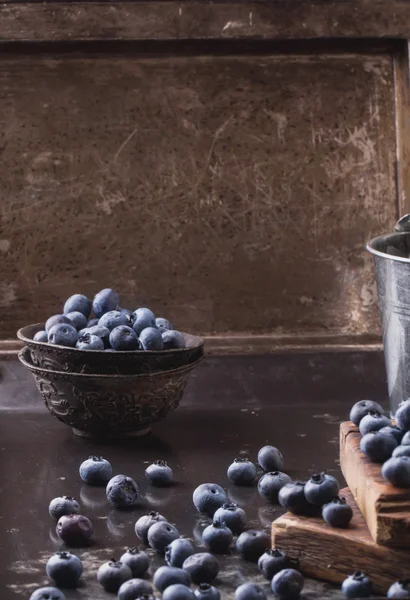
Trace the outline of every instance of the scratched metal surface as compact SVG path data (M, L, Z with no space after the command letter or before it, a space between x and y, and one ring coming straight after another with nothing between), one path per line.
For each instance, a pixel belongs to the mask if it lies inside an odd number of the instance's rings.
M226 474L227 467L236 456L248 456L255 461L259 447L267 443L276 444L284 454L286 471L294 478L305 479L311 471L326 470L342 480L338 460L338 427L355 401L370 397L385 404L386 393L382 353L310 354L278 356L208 358L193 374L180 408L153 429L152 435L126 444L110 445L77 438L64 426L46 412L30 374L17 362L0 363L0 596L2 600L26 600L35 588L48 582L44 570L48 557L60 547L47 509L50 499L60 494L76 495L84 512L92 519L95 530L95 546L77 550L85 565L82 584L77 591L66 591L67 600L107 600L114 597L104 592L96 581L96 572L100 564L114 556L120 556L125 547L139 543L133 531L135 521L149 510L158 510L177 525L181 533L192 538L197 548L201 549L200 533L204 525L192 505L192 490L203 481L213 481L225 487L231 500L239 503L246 510L251 527L269 529L271 522L283 511L280 507L268 505L260 497L255 487L239 488L229 484ZM82 485L77 467L88 454L101 454L112 462L115 473L124 472L136 478L142 493L141 505L135 510L125 513L109 509L103 490ZM220 558L221 570L215 583L221 589L223 600L233 599L235 587L247 580L258 582L268 589L255 564L242 561L234 553ZM178 485L169 489L150 488L144 481L145 463L159 458L167 460L174 470ZM335 587L309 579L301 599L342 599L342 593ZM161 558L152 554L152 570L164 563Z
M275 335L368 335L379 331L371 258L363 251L366 239L392 228L396 215L394 101L394 87L391 60L388 56L165 57L159 58L35 56L3 57L0 74L1 213L0 230L0 337L13 338L16 328L58 312L63 298L78 290L90 295L109 284L119 289L125 306L147 305L172 319L181 329L203 333L267 333Z

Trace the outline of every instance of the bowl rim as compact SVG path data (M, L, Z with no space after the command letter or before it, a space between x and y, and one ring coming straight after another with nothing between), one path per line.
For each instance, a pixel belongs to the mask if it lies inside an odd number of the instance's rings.
M84 356L95 355L106 355L106 350L82 350L77 348L47 343L49 342L40 342L31 338L27 337L26 333L28 328L44 327L44 323L36 323L25 326L17 330L17 338L25 343L41 348L61 349L61 350L74 352L78 355L84 353ZM161 351L139 350L117 351L115 353L122 356L143 356L148 354L150 356L165 356L169 354L176 354L198 349L204 346L204 340L199 336L185 332L180 331L184 337L189 336L199 342L193 346L183 348L162 350Z
M180 367L172 369L168 369L160 371L156 371L151 373L127 374L116 374L80 373L68 371L58 371L37 366L30 363L26 360L25 354L30 350L28 346L24 346L19 352L18 357L22 364L31 371L41 374L51 374L60 376L82 378L87 379L87 378L110 379L143 379L176 373L180 373L191 370L197 366L206 357L202 356L193 363L189 363Z

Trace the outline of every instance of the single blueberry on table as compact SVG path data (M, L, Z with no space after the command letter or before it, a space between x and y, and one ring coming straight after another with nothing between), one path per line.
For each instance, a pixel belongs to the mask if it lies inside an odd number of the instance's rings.
M404 432L397 427L392 425L391 425L384 427L379 430L380 433L392 435L396 441L398 445L400 444L404 435Z
M171 585L176 584L180 584L184 585L188 587L191 585L191 578L188 572L184 569L175 567L167 566L161 566L155 571L153 579L153 583L157 590L163 593L165 589Z
M273 577L271 587L274 594L283 600L290 600L298 597L304 586L304 579L301 573L297 570L288 568L279 572Z
M254 562L258 561L261 555L265 553L271 546L271 541L270 537L266 532L259 530L245 530L237 539L236 544L236 548L239 554L246 560Z
M104 344L104 348L109 348L110 344L109 340L110 332L108 329L97 324L87 328L84 333L88 333L92 335L95 335L101 338Z
M118 591L117 600L135 600L138 598L147 598L147 600L155 600L153 595L153 589L149 582L143 579L139 578L134 578L126 581L122 583Z
M119 303L119 297L117 293L112 289L106 288L97 293L93 300L92 307L93 312L96 318L100 318L104 314L110 311L118 309Z
M103 340L99 337L86 332L86 329L84 333L80 335L76 344L76 348L80 350L104 350L104 344Z
M361 571L357 571L345 579L342 584L342 591L344 595L348 598L363 598L371 596L372 592L372 586L371 582L367 576Z
M353 512L351 507L347 503L345 497L336 497L322 507L322 515L325 522L332 527L339 528L346 528L349 524L353 517Z
M410 398L402 403L400 405L396 412L395 416L396 424L401 430L406 432L410 430Z
M363 436L360 441L360 449L369 459L371 461L375 463L382 463L389 459L397 445L396 439L390 434L381 433L380 431L371 431Z
M91 310L91 301L85 296L81 294L74 294L67 299L64 305L63 311L65 315L72 312L80 312L85 318L89 317Z
M48 335L46 331L45 330L41 330L36 333L33 338L34 341L43 342L48 342Z
M117 327L123 325L129 325L130 323L129 317L125 314L117 310L113 310L106 313L100 318L98 324L101 326L107 328L110 332Z
M410 446L406 445L398 445L393 451L392 457L398 457L405 456L410 457Z
M102 564L99 568L97 574L97 579L106 592L116 593L124 582L132 579L132 573L130 568L126 565L114 559Z
M286 554L278 549L273 549L269 548L264 554L262 554L258 560L258 568L263 575L270 581L271 581L274 575L280 571L287 568L289 565L289 559Z
M167 522L167 519L162 515L155 511L150 511L148 514L144 515L138 519L135 525L135 532L138 537L146 544L148 544L148 531L151 526L156 523L161 522ZM172 566L177 566L176 564Z
M194 547L190 540L181 537L174 540L166 547L165 552L165 559L168 565L170 566L182 568L183 563L187 557L195 553Z
M320 507L324 504L328 502L334 497L338 495L340 487L336 479L332 476L322 472L318 474L313 474L310 479L306 483L304 489L305 496L309 503Z
M256 468L254 464L246 458L235 458L233 463L228 467L227 474L228 478L236 485L247 485L251 484L254 480L256 476Z
M305 482L295 481L282 487L279 492L278 499L281 506L282 506L294 514L305 516L315 516L319 514L320 508L310 503L305 496Z
M136 506L138 500L139 492L137 484L132 478L122 474L120 474L111 478L106 487L106 497L110 504L116 508L125 510Z
M150 309L142 307L143 308L139 308L133 313L134 317L133 327L138 336L145 328L156 328L155 319L155 315Z
M218 589L208 583L200 583L198 589L194 591L197 600L220 600L221 595Z
M172 330L168 330L158 329L161 333L163 344L164 350L177 349L181 349L186 347L185 339L182 333L178 331Z
M393 485L399 488L406 488L410 487L410 457L404 456L399 457L392 457L385 462L382 467L382 476Z
M152 327L147 328L143 329L139 335L139 340L141 345L144 350L149 351L162 351L164 346L162 336L159 330Z
M85 516L77 514L72 514L68 515L64 515L57 521L56 532L59 538L63 540L68 546L82 546L87 545L93 533L93 526L90 520Z
M207 514L209 517L213 517L214 514L219 507L228 502L228 497L222 487L217 484L211 483L203 483L194 490L193 495L193 502L196 508L199 512Z
M173 483L173 473L171 468L167 465L166 461L159 460L148 466L145 472L145 475L151 485L158 487L165 487Z
M292 483L292 480L290 476L282 472L278 471L273 471L265 474L261 477L258 483L258 491L262 498L272 503L278 503L278 497L280 489L289 483Z
M109 341L111 346L114 350L121 351L129 351L138 350L140 347L140 343L137 335L134 330L130 327L126 325L121 325L112 330L109 336Z
M205 528L203 532L203 542L210 551L214 553L224 553L228 551L233 539L232 531L228 528L224 522L217 521Z
M389 587L387 594L387 598L392 599L410 599L410 580L401 580L394 583Z
M215 579L219 571L219 564L216 558L212 554L205 552L196 553L188 557L183 564L183 569L189 573L193 582L197 584L204 583L211 583L213 579Z
M282 471L284 463L283 456L279 450L275 447L268 445L266 445L259 450L258 455L258 462L262 469L267 472L278 471Z
M112 467L110 463L102 457L96 456L91 456L81 464L79 470L80 476L83 481L88 484L97 486L106 485L112 477Z
M97 318L93 318L89 320L87 324L87 328L90 328L94 326L98 325L99 319Z
M59 520L61 516L72 514L78 514L80 510L80 506L78 502L73 497L67 496L63 496L61 497L57 497L52 500L49 505L49 513L52 518Z
M148 570L150 563L150 559L148 555L143 551L137 548L129 548L120 558L120 562L127 565L131 570L133 577L136 578L144 576Z
M410 431L404 433L403 437L400 443L402 446L406 445L410 445Z
M58 588L47 586L49 587L43 587L36 590L31 595L29 600L66 600L66 597L61 590L57 589Z
M362 436L372 431L377 431L384 427L391 425L390 419L384 415L376 412L371 412L363 417L360 422L359 429Z
M81 313L77 311L66 313L66 317L70 320L72 324L77 330L78 331L87 327L87 320L85 316Z
M267 597L263 589L259 585L250 582L246 582L238 587L235 591L235 595L234 596L235 600L266 600Z
M195 594L190 588L181 584L173 584L165 589L164 593L162 595L162 600L195 600L196 598Z
M55 325L59 324L63 324L72 325L72 322L68 319L66 315L60 314L56 315L54 315L48 318L48 319L45 324L45 329L47 333L48 333L51 328Z
M350 412L350 420L357 426L359 426L361 419L366 415L371 412L377 412L383 415L385 414L385 412L381 405L374 401L370 400L362 400L355 403L352 408Z
M217 509L213 516L213 523L220 523L224 522L227 527L231 530L234 535L239 535L245 529L247 522L246 512L235 503L224 503L221 507Z
M179 532L175 526L166 521L160 521L150 526L147 536L148 540L148 544L158 552L164 554L167 546L175 539L179 538Z
M155 325L158 329L163 330L172 330L174 329L172 325L169 320L166 319L161 317L159 317L155 319Z
M49 577L54 580L55 584L64 588L71 588L76 587L77 583L81 576L83 571L83 564L79 557L69 552L63 551L65 552L58 552L52 556L51 556L46 565L46 572Z
M63 323L58 324L54 325L48 330L48 342L55 345L65 346L69 347L73 347L76 345L78 338L78 334L76 329L72 325Z

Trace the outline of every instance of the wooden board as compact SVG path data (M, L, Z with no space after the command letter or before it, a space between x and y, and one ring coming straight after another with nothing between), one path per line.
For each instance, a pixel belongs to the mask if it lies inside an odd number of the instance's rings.
M399 548L410 547L410 489L400 489L394 487L383 479L381 473L381 466L370 462L360 449L361 434L352 422L343 422L340 428L340 462L344 477L367 524L370 534L375 542L386 546Z
M286 552L292 559L298 559L301 571L308 576L334 583L341 583L347 575L357 570L362 570L372 579L375 593L385 593L392 582L408 576L410 572L410 550L394 550L377 544L372 540L365 522L357 506L349 489L345 488L341 492L353 509L354 516L348 529L334 529L325 524L322 519L301 517L287 513L272 523L272 546Z

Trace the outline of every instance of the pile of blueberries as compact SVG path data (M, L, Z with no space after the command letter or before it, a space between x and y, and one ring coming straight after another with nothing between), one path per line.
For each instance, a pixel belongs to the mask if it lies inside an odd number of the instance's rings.
M67 299L64 305L63 314L59 314L49 317L45 324L45 329L36 333L34 337L35 341L76 348L82 350L131 351L137 350L156 351L185 348L185 340L182 333L175 330L168 320L160 317L156 318L153 312L147 308L139 308L133 311L120 307L119 295L112 289L106 288L97 293L92 302L84 295L76 294Z

